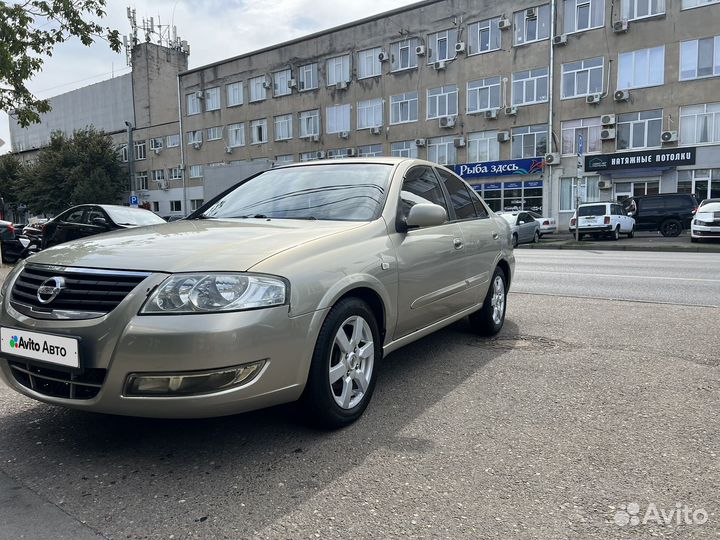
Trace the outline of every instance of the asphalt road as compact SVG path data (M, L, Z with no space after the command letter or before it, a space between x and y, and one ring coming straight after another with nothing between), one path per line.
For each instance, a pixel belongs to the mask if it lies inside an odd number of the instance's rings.
M159 421L83 414L35 403L0 386L0 538L95 538L246 538L717 538L720 534L720 418L716 411L720 393L720 284L717 280L720 255L689 255L518 251L517 279L510 294L507 324L499 337L488 340L475 337L460 323L392 354L381 367L375 397L364 418L348 429L327 434L303 426L290 406L233 417L199 421ZM641 523L651 505L667 515L679 505L707 512L706 523L676 524ZM620 506L638 502L639 525L618 525L627 515Z

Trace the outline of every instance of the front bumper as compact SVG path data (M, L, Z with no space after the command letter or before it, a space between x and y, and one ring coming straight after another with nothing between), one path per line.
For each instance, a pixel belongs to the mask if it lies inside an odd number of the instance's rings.
M691 238L715 238L720 239L720 226L709 226L697 225L693 223L691 226Z
M3 299L0 314L0 326L75 337L79 339L80 370L71 373L74 378L90 377L102 383L97 394L89 399L74 399L52 396L32 388L16 370L11 369L9 362L28 363L32 367L73 372L69 369L4 354L0 357L0 378L18 392L43 402L89 411L123 415L166 418L187 418L221 416L265 407L298 399L304 388L315 343L325 312L319 311L291 318L286 306L232 313L179 315L137 315L148 291L164 279L166 275L151 275L111 312L101 318L82 320L39 320L22 315L9 304L9 293ZM172 397L130 397L123 394L129 374L148 373L157 374L220 369L252 362L266 360L262 372L245 385L213 393Z

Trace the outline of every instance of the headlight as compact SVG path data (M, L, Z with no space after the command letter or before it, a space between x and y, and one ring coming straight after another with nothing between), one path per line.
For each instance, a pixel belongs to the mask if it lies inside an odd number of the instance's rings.
M280 278L271 276L238 273L214 274L181 274L172 276L165 280L152 294L141 309L140 314L209 313L245 310L282 305L286 303L287 291L286 282Z
M696 225L705 226L710 224L706 222L696 218L694 221L694 224Z

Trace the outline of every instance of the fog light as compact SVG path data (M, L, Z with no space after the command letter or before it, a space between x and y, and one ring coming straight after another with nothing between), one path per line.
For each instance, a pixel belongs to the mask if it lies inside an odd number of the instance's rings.
M165 374L129 374L125 388L125 396L184 396L206 394L229 389L248 383L258 375L265 363L265 359L235 367L203 372L192 372Z

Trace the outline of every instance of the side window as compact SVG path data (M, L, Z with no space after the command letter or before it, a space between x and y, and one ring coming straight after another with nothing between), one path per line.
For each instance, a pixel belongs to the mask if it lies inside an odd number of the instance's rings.
M440 205L448 211L444 195L439 182L437 178L430 167L415 167L409 170L404 180L400 195L400 210L402 217L407 217L410 208L416 204L421 203L432 203Z
M84 215L85 209L81 208L68 213L60 220L67 223L82 223L83 213Z
M436 169L450 197L451 203L455 211L457 220L476 218L477 215L474 204L468 189L464 183L458 178L448 171L440 169Z
M649 210L664 210L664 201L659 197L649 197L651 198L640 199L640 205L642 209L646 211Z
M488 218L489 216L488 208L474 189L470 189L471 198L475 206L476 211L478 218Z

